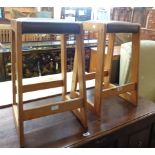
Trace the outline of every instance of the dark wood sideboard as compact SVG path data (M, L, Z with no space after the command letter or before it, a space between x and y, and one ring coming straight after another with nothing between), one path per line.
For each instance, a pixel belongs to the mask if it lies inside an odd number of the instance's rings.
M99 118L89 111L88 112L88 121L89 131L90 135L86 136L82 136L84 132L82 127L76 117L71 112L67 112L51 116L41 118L25 122L25 147L67 147L90 148L109 148L113 147L116 148L129 147L127 148L136 147L155 147L155 103L147 100L141 97L139 98L139 102L137 107L135 107L118 97L112 97L107 99L106 99L102 105L102 109L101 118ZM13 119L12 108L8 108L0 109L0 114L1 118L5 118L0 120L0 136L4 137L0 141L0 147L19 147L18 137L16 131ZM30 104L28 103L25 104L25 108L33 105L38 105L44 103L44 99L40 101L36 101ZM92 97L91 90L88 94L88 98ZM53 99L48 98L47 99L50 103Z
M141 97L139 99L139 103L137 107L134 107L125 101L121 99L118 97L113 97L108 99L103 103L102 110L101 119L97 118L97 120L93 118L93 120L91 115L90 113L88 117L90 122L90 136L89 136L78 142L77 142L67 146L69 147L88 148L144 148L155 147L155 103L148 101Z

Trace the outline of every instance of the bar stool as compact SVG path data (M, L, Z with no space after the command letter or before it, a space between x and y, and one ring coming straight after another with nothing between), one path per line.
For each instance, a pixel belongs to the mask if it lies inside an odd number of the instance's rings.
M86 76L86 80L89 80L95 78L94 99L94 101L90 100L87 100L89 109L98 115L102 114L101 113L101 104L103 99L109 96L120 96L122 97L134 105L137 105L138 101L138 69L139 59L140 29L140 25L127 22L115 21L111 22L95 21L85 21L87 22L83 22L83 26L84 30L90 32L94 32L98 34L97 43L97 59L96 72L94 73L89 73L89 78L87 74ZM111 71L112 65L112 61L114 46L115 34L118 33L131 33L132 35L132 51L131 60L130 79L130 83L124 85L118 86L110 83ZM108 34L108 47L107 54L105 54L106 40L106 34ZM76 83L74 78L73 83L74 86L72 90L74 93L76 89ZM75 77L77 76L72 76Z
M20 146L23 147L24 145L24 121L32 120L33 119L46 116L63 112L68 111L73 111L74 113L80 121L86 132L87 130L86 102L85 86L84 75L84 66L83 68L84 63L83 50L84 50L83 46L82 35L83 31L82 24L75 22L69 22L62 20L57 20L37 18L19 18L11 21L12 31L12 51L11 55L12 61L12 74L13 96L13 110L17 129L19 134ZM62 80L55 80L48 82L37 83L26 85L24 85L22 79L23 79L22 60L22 34L27 34L30 33L42 33L61 34L61 66ZM67 71L66 66L67 57L66 50L66 41L65 34L75 34L76 38L76 43L75 47L78 60L77 62L78 66L79 91L80 95L77 98L71 99L69 95L67 95L67 79L66 75ZM62 101L51 103L46 104L43 106L39 106L35 108L31 109L25 110L23 106L23 93L40 90L51 88L55 88L56 87L62 87ZM17 99L15 98L17 93Z

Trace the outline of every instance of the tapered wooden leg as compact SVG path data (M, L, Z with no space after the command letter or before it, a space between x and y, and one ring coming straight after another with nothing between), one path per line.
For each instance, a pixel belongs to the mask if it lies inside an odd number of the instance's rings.
M108 71L108 76L104 76L104 88L108 88L110 83L111 74L112 66L113 54L114 48L115 34L114 33L110 33L108 39L108 48L106 58L105 56L104 70Z
M11 75L12 81L12 89L13 101L13 105L16 105L16 83L15 85L16 77L16 72L15 65L16 59L15 44L15 32L13 31L11 31L11 69L12 73L11 71L12 75L11 73L12 77Z
M15 33L16 32L12 31L11 40L12 40L11 45L12 49L11 54L11 60L12 66L11 64L12 74L12 85L13 95L12 93L13 97L13 111L15 123L19 137L19 139L20 147L24 147L24 135L23 122L21 118L20 119L20 115L21 111L20 112L21 105L19 105L21 101L21 97L19 97L19 89L17 89L18 95L18 103L17 105L16 98L16 69L17 67L17 72L18 70L19 72L19 68L18 69L19 65L20 64L16 64L22 62L16 61L20 57L19 55L22 55L20 54L18 55L18 51L20 45L14 42L18 40L17 33L15 37ZM19 86L18 80L17 82L17 86ZM21 49L19 52L21 53ZM19 78L17 75L18 79L19 81Z
M75 98L76 97L76 93L78 78L78 64L77 53L77 49L75 49L74 61L73 68L72 82L71 87L71 93L70 94L71 98Z
M19 133L20 146L23 147L24 147L24 123L23 119L24 121L23 114L23 93L22 80L23 76L22 63L22 38L21 27L21 23L16 23L15 28L15 41L16 45L15 43L16 55L16 67L17 71L16 69L17 75L16 73L17 79L17 96L18 102L17 100L18 106L18 111L17 109L18 115L17 113L18 119L18 129L17 129Z
M65 101L65 98L67 90L66 78L67 74L66 76L67 70L67 61L66 63L67 58L66 47L66 41L65 36L63 33L61 36L61 70L63 83L62 90L62 97Z
M137 105L138 101L138 88L139 72L139 59L140 43L140 33L133 33L132 36L132 52L131 59L132 57L131 62L131 82L134 82L136 85L136 90L132 92L131 91L132 95L131 102L135 105Z
M83 105L84 107L73 111L74 113L80 120L85 129L87 130L88 126L87 128L87 116L86 112L87 107L86 98L86 92L85 75L85 71L84 54L84 48L83 43L82 36L81 34L76 36L76 48L77 60L78 70L77 68L78 73L79 89L79 95L80 93L79 97L83 99Z
M136 84L136 89L133 91L125 93L120 95L122 97L134 105L137 105L138 103L138 82L139 74L138 76L139 72L139 59L140 43L140 34L138 33L133 33L132 36L132 46L131 59L130 72L129 74L130 78L130 82L132 82Z
M104 30L99 31L98 39L97 54L97 59L96 72L95 87L94 92L95 90L94 95L94 103L95 113L98 115L100 115L101 104L102 100L102 86L104 75L103 69L104 67L105 50L106 34L106 27L104 24L103 29Z

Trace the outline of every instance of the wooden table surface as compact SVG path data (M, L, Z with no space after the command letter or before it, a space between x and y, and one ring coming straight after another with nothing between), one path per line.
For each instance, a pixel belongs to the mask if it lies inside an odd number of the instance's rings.
M90 135L86 137L82 135L84 132L82 127L79 122L73 114L72 112L67 112L50 116L45 117L25 122L25 147L77 147L99 137L109 134L128 125L145 118L151 115L155 115L155 103L148 101L143 98L139 97L139 102L137 107L135 107L118 97L113 97L106 99L102 105L102 111L101 118L96 117L96 116L88 110L88 121L89 131ZM12 108L8 108L0 109L0 147L19 147L18 139L13 119ZM25 108L30 106L44 103L44 99L39 101L33 102L33 104L29 103L25 104ZM92 91L88 90L88 97L91 98L92 96ZM50 102L54 99L50 99L45 99Z

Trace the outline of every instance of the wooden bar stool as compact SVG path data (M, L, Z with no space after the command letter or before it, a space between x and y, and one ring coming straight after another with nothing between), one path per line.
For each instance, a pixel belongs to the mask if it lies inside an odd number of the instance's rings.
M94 100L94 104L88 101L90 109L96 113L98 115L100 115L101 103L103 99L109 96L113 96L118 95L122 97L134 105L137 105L138 101L138 71L139 59L140 29L140 25L127 22L122 22L117 21L104 23L102 22L95 22L91 21L93 22L84 22L83 24L84 30L98 32L98 36L97 55L97 62L95 79ZM114 46L115 34L118 33L131 33L132 35L132 54L131 58L130 83L121 86L117 86L113 84L110 83L112 61ZM106 37L106 36L107 32L109 36L108 39L108 49L106 57L105 58Z
M103 99L109 96L120 96L122 97L134 105L137 105L138 99L138 69L139 59L140 29L140 25L127 22L115 21L111 22L95 21L87 21L82 24L84 25L83 26L84 30L90 32L94 32L98 34L97 43L97 59L96 72L90 73L86 75L86 80L91 80L89 79L95 78L94 99L94 101L87 100L89 109L98 115L102 114L101 113L100 108L101 110L101 103ZM127 85L117 86L115 85L110 83L111 72L112 64L112 60L114 47L115 35L117 33L131 33L132 35L132 49L130 77L130 83L126 84ZM105 54L106 42L106 36L108 33L108 47L107 54ZM74 78L73 83L72 92L76 92L76 83ZM72 76L75 77L77 76Z
M11 55L12 61L12 73L13 95L13 110L17 129L19 134L20 146L23 147L24 145L24 121L26 121L37 118L59 113L67 111L73 111L80 121L86 132L87 130L86 102L85 86L84 75L84 66L83 68L84 63L83 50L84 52L82 37L83 31L82 24L75 22L69 22L62 20L58 20L35 18L19 18L11 21L12 31L12 51ZM62 80L56 80L48 82L37 83L26 85L24 85L22 79L23 79L22 58L22 35L28 33L32 34L33 33L42 33L61 34L61 66ZM66 75L67 71L66 66L67 57L66 50L66 41L65 34L75 34L76 38L76 54L78 59L77 63L78 67L79 91L80 95L76 98L72 99L66 94L67 88L67 79ZM51 88L55 88L56 87L62 87L62 101L53 103L49 103L42 106L39 106L36 108L25 110L23 106L23 93L40 90ZM17 93L17 99L15 98Z

